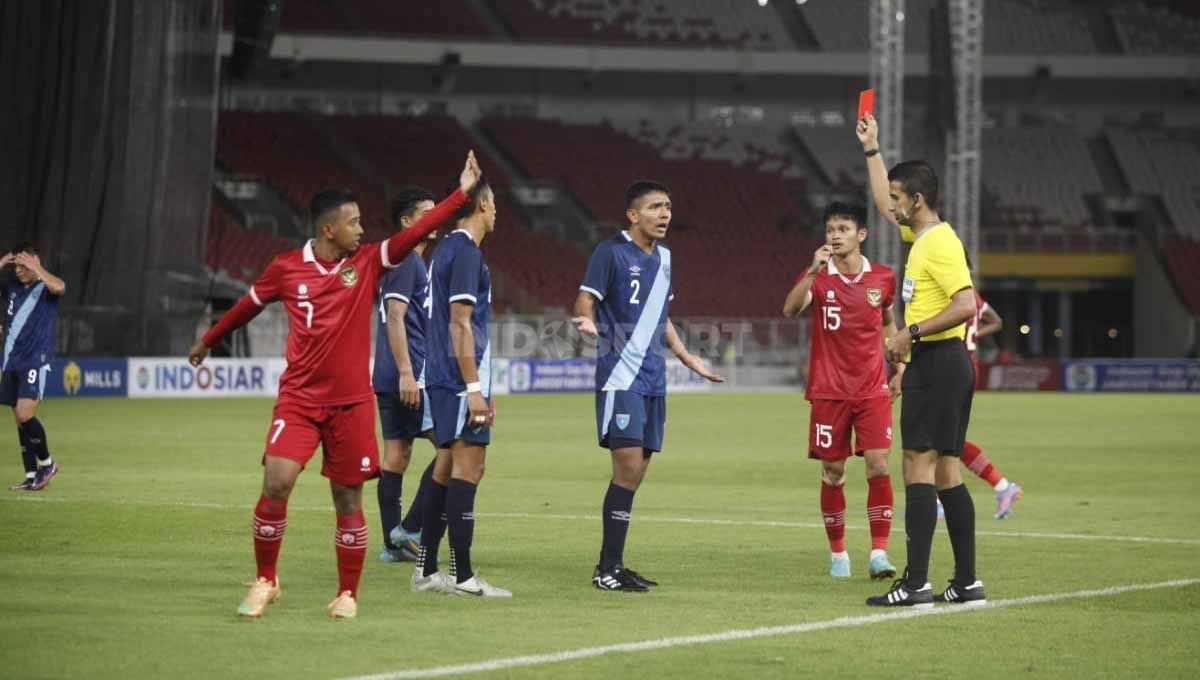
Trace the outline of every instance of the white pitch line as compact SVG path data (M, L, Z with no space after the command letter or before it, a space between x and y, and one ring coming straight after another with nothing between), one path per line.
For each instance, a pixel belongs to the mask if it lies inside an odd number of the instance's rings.
M1188 545L1200 545L1200 539L1042 532L1022 532L977 530L976 535L1006 538L1032 538L1041 539ZM254 507L249 505L202 502L160 501L148 499L114 499L66 498L25 495L0 496L0 501L69 503L73 502L124 505L140 505L248 511ZM700 518L637 515L637 521L642 522L703 525L712 526L752 526L784 528L824 529L823 523L774 520ZM596 522L599 516L588 515L486 512L476 515L487 518L579 521ZM326 512L330 507L291 505L289 511ZM847 524L847 530L867 530L866 526Z
M730 630L717 633L665 638L636 642L575 649L543 654L499 658L464 664L350 677L343 680L396 680L479 673L503 669L551 664L609 655L705 644L807 633L839 628L855 627L897 620L971 612L984 612L1000 608L1038 604L1068 600L1112 596L1132 592L1196 585L1200 583L1200 577L1151 583L1135 584L1105 588L990 601L987 605L976 607L947 605L923 610L910 609L877 614L847 617L801 624Z

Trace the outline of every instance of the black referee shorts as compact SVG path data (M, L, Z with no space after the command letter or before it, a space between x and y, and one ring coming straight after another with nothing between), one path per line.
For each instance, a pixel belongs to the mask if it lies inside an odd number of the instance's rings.
M962 341L957 338L927 342L921 341L914 343L911 358L902 380L902 396L901 423L902 447L907 450L936 449L940 455L959 456L963 448L971 410L975 378L973 367Z

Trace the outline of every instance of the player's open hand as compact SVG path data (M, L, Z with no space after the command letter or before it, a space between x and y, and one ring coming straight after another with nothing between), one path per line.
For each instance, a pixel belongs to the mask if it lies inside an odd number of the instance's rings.
M400 376L399 385L399 398L402 403L409 408L415 410L420 408L421 402L421 396L420 389L415 378L410 371Z
M15 261L15 255L11 253L6 253L2 256L0 256L0 267L6 266Z
M855 129L856 135L866 150L878 148L878 130L877 121L871 113L867 113L863 118L857 121Z
M482 175L482 171L472 149L468 154L464 168L460 177L460 188L463 193L468 193L475 187Z
M814 274L824 267L832 255L832 248L827 245L823 245L814 252L814 255L810 270Z
M468 415L467 427L478 430L490 427L491 418L493 414L491 408L481 392L472 392L467 395Z
M205 345L202 340L197 340L188 353L188 362L194 367L199 367L209 354L210 348Z
M18 265L23 266L38 274L42 273L40 258L35 254L23 252L10 255L13 262Z
M577 330L582 334L592 338L598 337L598 331L592 318L584 316L580 316L571 318L571 322L575 325Z
M689 355L683 363L691 370L705 379L714 383L723 383L727 380L722 376L711 371L703 359L695 355Z

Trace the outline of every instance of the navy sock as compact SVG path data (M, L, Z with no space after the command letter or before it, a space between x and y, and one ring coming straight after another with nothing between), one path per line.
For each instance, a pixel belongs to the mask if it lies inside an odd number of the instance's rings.
M431 483L423 500L423 509L422 516L425 522L422 531L421 550L418 561L418 568L422 569L422 576L429 576L438 571L438 548L446 529L446 523L445 506L448 488L431 479Z
M933 484L911 484L906 487L905 527L907 538L907 586L912 590L921 589L928 581L928 570L932 541L937 518L937 494Z
M45 431L39 420L35 417L25 422L22 426L30 452L36 459L39 466L45 466L51 464L52 460L48 448L48 444Z
M975 509L967 485L961 484L955 487L937 492L944 508L946 524L950 539L955 560L954 580L957 585L968 586L976 581L975 566Z
M390 532L399 522L401 511L401 501L403 474L381 469L377 490L377 497L385 547L389 549L396 549L390 538Z
M35 457L29 446L24 427L18 426L18 433L24 469L27 477L33 476L36 472L37 466Z
M473 533L475 524L474 509L477 485L462 479L451 479L446 496L446 515L448 519L449 543L452 553L453 568L458 584L467 581L474 575L470 557L470 551L473 540Z
M436 456L426 468L421 477L417 492L410 504L409 510L401 522L401 526L404 531L414 534L422 531L423 498L429 486L433 483L432 479L433 469L436 460Z
M600 562L600 571L607 571L617 566L623 566L623 552L629 526L631 510L635 492L610 482L604 500L602 513L603 533L602 552Z

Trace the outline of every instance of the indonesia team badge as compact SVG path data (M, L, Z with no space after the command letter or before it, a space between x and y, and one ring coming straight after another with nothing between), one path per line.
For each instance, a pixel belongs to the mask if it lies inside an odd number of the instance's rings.
M356 284L358 279L356 270L352 265L348 265L339 272L342 283L347 287L352 287Z
M869 288L867 291L867 300L870 305L874 307L879 307L882 300L882 290L878 288Z

